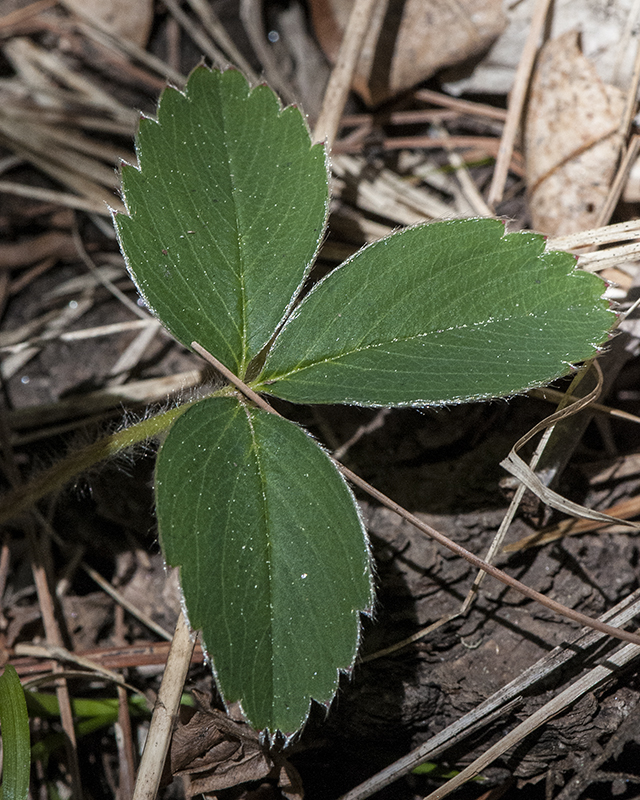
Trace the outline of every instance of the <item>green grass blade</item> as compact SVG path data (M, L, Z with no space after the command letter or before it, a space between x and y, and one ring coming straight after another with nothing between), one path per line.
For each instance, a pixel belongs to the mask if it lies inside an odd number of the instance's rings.
M31 760L29 723L24 692L14 666L7 665L0 679L0 733L2 738L3 756L3 777L1 799L6 800L25 800L28 796Z
M133 278L150 308L185 346L196 340L242 377L250 361L261 351L281 322L310 269L324 232L328 203L327 167L324 147L312 145L303 116L295 106L282 110L276 95L264 84L250 91L245 78L235 70L221 72L199 67L191 74L184 93L168 87L161 97L156 120L142 118L137 143L139 170L127 164L122 169L123 194L129 214L114 216L121 246Z
M157 458L156 495L161 544L169 564L181 567L182 587L191 625L201 630L225 702L239 701L253 727L292 734L305 722L311 698L328 703L336 691L339 672L353 667L359 636L359 612L372 607L371 579L365 534L351 492L327 455L306 433L292 423L229 398L210 398L195 405L174 424Z
M365 248L322 280L296 309L276 339L255 388L295 402L398 406L403 405L436 405L507 396L550 381L568 372L570 364L592 357L616 319L602 296L605 286L598 277L575 269L575 257L563 252L544 252L544 237L530 233L505 234L502 222L493 219L472 219L436 223L404 230Z

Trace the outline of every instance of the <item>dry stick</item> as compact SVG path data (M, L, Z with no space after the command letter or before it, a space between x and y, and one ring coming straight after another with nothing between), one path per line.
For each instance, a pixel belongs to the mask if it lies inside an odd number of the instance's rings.
M183 689L195 644L195 637L192 637L188 623L182 612L178 620L154 710L137 777L135 789L132 800L155 800L158 790Z
M492 211L485 202L483 197L472 178L463 159L457 151L450 145L445 147L450 165L455 168L455 175L461 188L463 195L475 213L480 216L485 217L490 217L494 216ZM442 126L435 126L439 136L447 141L449 137L448 131Z
M640 135L635 134L631 139L622 159L607 196L596 221L596 228L605 225L611 217L619 200L628 178L631 169L636 160L640 147Z
M118 703L118 719L114 726L119 765L118 795L121 800L127 800L132 797L135 786L135 754L127 691L123 686L117 684L116 688ZM115 606L114 639L120 645L126 645L124 611L121 606Z
M615 177L612 183L606 199L600 210L595 227L605 225L609 220L617 204L627 180L630 171L640 149L640 137L636 134L632 138L625 150ZM640 41L636 46L636 52L633 71L629 87L627 91L625 106L618 129L618 135L624 140L628 137L629 131L637 106L637 94L640 81Z
M538 0L532 18L529 33L516 72L509 100L507 118L501 139L487 202L492 209L502 199L512 154L528 89L530 76L538 49L538 43L542 34L551 0Z
M478 557L419 519L347 468L333 460L344 477L421 531L457 555L463 558L477 568L485 571L493 577L531 599L538 602L553 611L582 625L607 634L618 639L640 645L640 635L620 630L564 606L523 584L502 571ZM192 342L191 347L211 364L244 395L265 411L280 416L262 397L245 384L216 358L196 342Z
M269 85L274 88L285 102L293 104L296 99L287 81L281 72L272 50L265 40L262 16L262 3L258 0L240 0L240 17L244 28L253 48L261 63Z
M426 102L453 110L461 114L468 114L472 116L483 116L503 122L506 120L507 114L505 110L497 108L493 106L450 96L439 92L427 89L419 89L414 92L414 99Z
M586 693L594 689L613 674L615 668L621 668L640 655L640 648L636 645L628 644L619 651L608 656L605 663L595 667L534 713L520 724L447 783L429 795L425 800L440 800L478 774L496 759L535 730L563 711Z
M217 45L225 52L229 59L239 67L247 78L253 83L257 83L257 76L249 63L242 54L226 31L212 7L206 0L188 0L188 4L197 15L208 34Z
M26 523L27 531L30 547L32 551L32 570L43 621L47 643L57 646L63 646L62 637L55 614L53 597L50 590L46 570L42 562L42 553L47 552L47 548L39 546L34 528L33 519L28 519ZM72 787L72 795L75 800L82 800L82 789L73 716L68 686L65 678L60 678L56 683L56 694L59 706L61 722L65 737L65 746L71 775ZM56 663L53 668L54 673L62 671L62 667Z
M105 579L100 574L84 561L80 561L80 566L103 590L107 594L123 609L127 611L144 625L155 633L159 637L168 641L172 641L172 634L165 630L148 615L131 602Z
M606 225L614 211L633 165L640 149L640 136L635 134L627 146L606 199L599 212L595 227ZM627 92L624 110L622 114L618 128L618 135L622 141L627 139L638 104L638 86L640 82L640 43L636 43L636 56L633 63L633 71Z
M583 631L576 638L556 647L488 698L415 749L393 763L342 796L339 800L364 800L395 781L425 761L433 759L435 754L459 741L479 719L492 714L515 698L522 695L544 679L548 681L550 675L563 668L575 658L593 651L603 638L599 632ZM637 615L640 601L640 589L608 611L600 618L618 626L624 625Z
M374 7L379 0L355 0L341 44L337 60L326 88L321 111L315 127L313 137L314 141L326 142L329 152L337 135L340 121L351 85L356 66Z

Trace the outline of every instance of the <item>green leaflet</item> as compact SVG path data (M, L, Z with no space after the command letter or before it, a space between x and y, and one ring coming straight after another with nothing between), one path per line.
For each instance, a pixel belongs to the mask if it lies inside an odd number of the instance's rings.
M15 668L8 664L0 678L0 732L2 737L3 759L2 773L3 779L0 795L1 800L27 800L29 789L31 754L29 723L24 692Z
M575 269L575 257L563 252L544 253L544 237L530 233L504 234L504 224L494 219L469 219L422 225L396 233L361 250L317 285L292 314L274 342L255 388L294 402L375 405L437 405L509 395L553 380L568 371L570 363L591 358L615 320L607 302L601 299L605 285L598 277Z
M306 433L292 423L229 398L209 398L196 404L175 422L158 456L156 475L157 511L162 547L169 564L181 567L181 580L191 626L201 630L226 702L239 701L253 727L292 734L304 723L312 697L321 702L330 702L337 687L338 671L353 667L359 635L359 612L372 607L371 579L365 534L351 492L327 455Z
M220 72L198 67L190 76L184 94L170 87L163 92L156 120L142 118L137 143L140 170L125 164L122 170L123 194L130 216L120 215L113 217L128 267L142 296L172 334L188 347L195 339L237 374L243 376L250 361L261 351L283 318L309 271L324 232L328 201L326 157L322 145L312 147L305 122L297 107L282 109L275 94L265 85L250 91L245 78L235 70Z

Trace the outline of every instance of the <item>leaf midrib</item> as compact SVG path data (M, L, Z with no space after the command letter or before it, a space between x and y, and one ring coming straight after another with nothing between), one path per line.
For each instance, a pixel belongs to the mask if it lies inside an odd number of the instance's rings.
M231 195L237 243L238 265L238 276L240 293L241 335L241 344L242 352L238 367L239 377L244 377L249 363L247 352L248 346L248 326L245 270L246 266L243 245L243 238L240 232L237 198L238 192L235 183L235 176L229 144L225 103L221 103L222 126L224 133L223 144L227 159L231 189ZM250 98L251 92L250 90L247 102Z
M401 342L406 342L438 334L466 329L473 327L485 327L489 325L506 323L516 318L521 318L525 316L538 316L531 312L520 316L513 315L500 318L496 317L486 321L460 325L454 325L444 328L431 330L416 334L412 334L404 337L400 336L390 339L355 347L350 350L345 350L338 354L313 361L303 366L299 365L287 372L275 375L268 375L268 358L263 373L251 385L254 390L258 390L265 380L270 381L283 380L289 377L322 364L328 364L364 351L375 349ZM277 341L274 346L274 352L277 345ZM546 315L545 311L542 316Z
M267 589L269 616L269 633L270 649L273 656L274 627L272 586L273 582L272 543L268 534L269 526L269 515L267 487L268 483L265 477L251 411L245 404L244 408L251 434L253 451L255 455L256 467L258 472L260 484L265 528L266 547L267 553L266 564L268 576ZM270 680L272 689L271 696L275 698L275 682L273 668L273 657L270 661L271 671ZM261 665L255 665L256 670ZM273 706L270 711L273 712Z

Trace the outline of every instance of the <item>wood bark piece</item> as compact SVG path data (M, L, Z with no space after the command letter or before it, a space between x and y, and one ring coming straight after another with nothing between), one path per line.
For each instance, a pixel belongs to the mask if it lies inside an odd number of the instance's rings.
M380 0L373 11L354 77L353 87L368 104L374 105L426 79L443 67L459 63L486 50L505 28L506 21L501 2L494 0L460 0L454 3L443 0ZM335 58L354 0L315 0L310 4L316 34L325 53L331 61Z
M571 31L551 41L542 49L532 85L528 114L525 126L525 144L532 227L547 234L564 235L595 226L599 210L606 199L616 168L622 142L618 129L624 106L624 93L615 87L603 83L592 64L582 54L577 31Z

